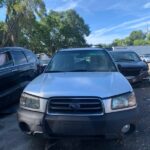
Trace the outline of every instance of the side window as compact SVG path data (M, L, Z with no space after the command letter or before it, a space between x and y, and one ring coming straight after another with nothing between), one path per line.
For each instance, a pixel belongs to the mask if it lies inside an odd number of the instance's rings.
M24 64L27 63L27 60L23 52L21 51L14 51L12 52L14 60L16 65Z
M3 52L5 53L0 53L0 68L3 68L13 66L13 61L11 56L9 52Z
M32 63L37 61L36 57L37 56L32 53L33 52L28 51L30 52L26 51L25 50L25 54L28 60L28 62Z

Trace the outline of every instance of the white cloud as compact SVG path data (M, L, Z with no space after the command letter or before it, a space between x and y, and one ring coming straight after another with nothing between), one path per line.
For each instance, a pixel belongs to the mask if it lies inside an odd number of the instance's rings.
M146 22L142 22L134 25L129 26L128 29L138 29L142 27L145 27L146 29L147 25L150 25L150 21L144 21Z
M149 22L150 16L146 16L146 17L141 18L125 22L122 23L115 26L110 27L106 28L102 28L98 30L92 32L86 39L89 44L93 44L106 43L111 43L114 39L119 38L123 38L127 36L127 34L118 34L119 32L122 33L125 31L128 31L128 34L131 30L136 29L140 29L140 28L145 26L145 28L147 24L150 24L150 20Z
M53 10L58 11L64 11L70 9L74 9L78 6L78 2L77 1L69 0L63 0L64 2L64 4L63 5L58 7Z
M150 8L150 2L146 3L145 3L143 7L146 9Z
M103 43L108 44L110 44L114 39L119 38L123 38L127 36L127 35L113 34L101 35L101 36L94 34L89 35L91 36L86 37L87 43L96 45L97 44Z
M146 17L141 18L129 21L127 21L115 26L107 28L102 28L96 31L95 32L99 34L103 34L113 31L118 30L122 30L129 29L131 25L132 26L138 23L140 23L146 20L149 20L150 18L150 16L146 16Z

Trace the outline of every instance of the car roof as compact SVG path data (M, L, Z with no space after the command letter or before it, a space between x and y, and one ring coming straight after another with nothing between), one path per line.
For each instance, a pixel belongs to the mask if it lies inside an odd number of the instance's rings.
M86 47L88 48L70 48L64 49L60 49L60 51L75 51L88 50L104 50L106 49L98 48L92 48Z
M19 51L21 50L22 51L30 51L30 52L32 51L21 47L2 47L1 49L0 47L0 52L10 51L8 50L13 51L17 51L15 50Z
M121 53L127 53L125 52L129 53L131 52L135 53L137 53L131 50L127 50L123 49L124 50L120 50L110 51L110 53L116 53L114 52Z
M142 54L144 55L140 55L143 56L150 56L150 54Z

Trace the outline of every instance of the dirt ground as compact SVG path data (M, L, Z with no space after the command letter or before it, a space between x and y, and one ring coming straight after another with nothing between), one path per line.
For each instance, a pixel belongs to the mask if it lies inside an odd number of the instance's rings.
M109 140L99 139L86 139L82 140L76 139L62 139L54 143L52 143L40 137L35 138L25 135L19 130L16 117L16 113L9 115L3 116L5 115L0 114L0 150L101 150L150 150L150 116L149 118L150 112L150 84L147 79L145 82L134 85L134 88L137 98L139 110L139 123L135 132L131 135L127 137L126 136L122 142L121 142L113 140L107 141Z

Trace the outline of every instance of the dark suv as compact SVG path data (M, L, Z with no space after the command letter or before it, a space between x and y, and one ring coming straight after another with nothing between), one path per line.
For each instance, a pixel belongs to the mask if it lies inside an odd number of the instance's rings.
M5 48L0 48L0 110L11 104L16 103L19 98L20 94L25 86L35 77L37 76L37 62L36 55L34 55L32 51L23 48L13 47L9 47Z
M121 73L128 79L130 83L135 83L143 80L143 79L148 77L149 76L148 69L148 64L140 59L140 58L135 52L130 50L131 51L123 50L123 49L119 51L113 51L109 53L112 55L112 56L115 62L118 66Z

